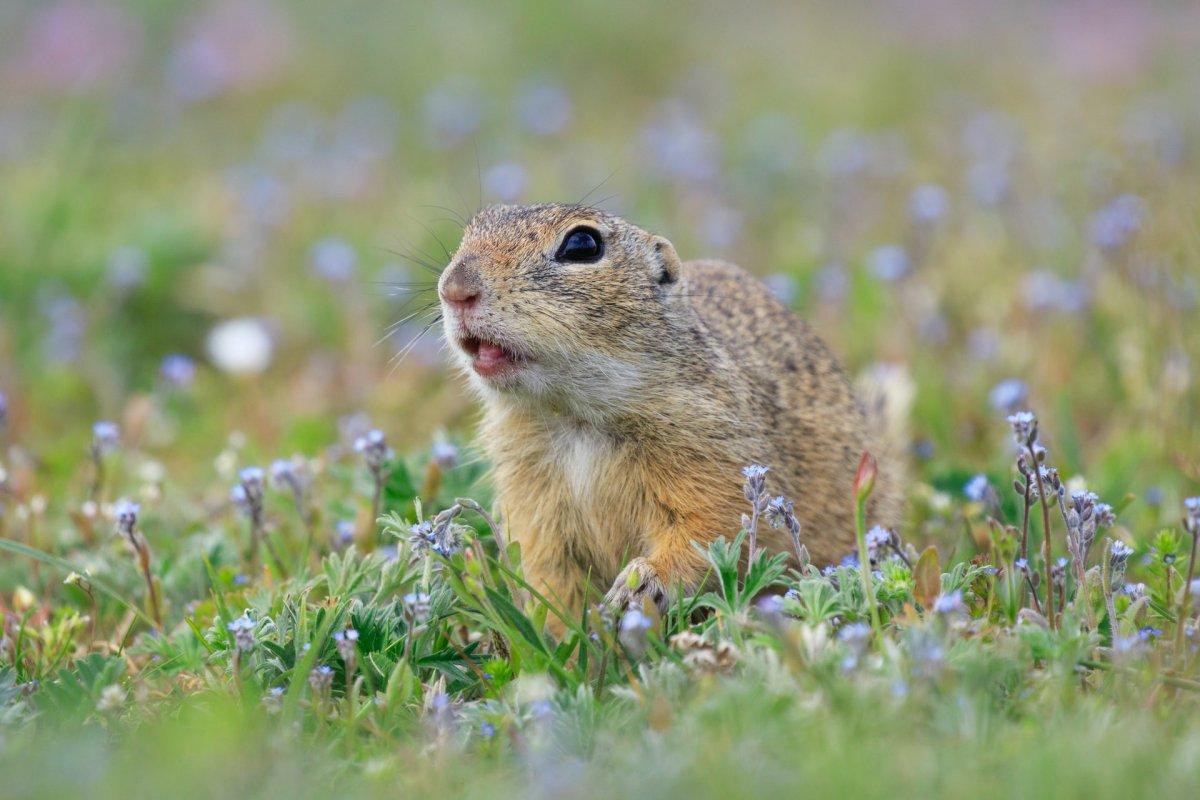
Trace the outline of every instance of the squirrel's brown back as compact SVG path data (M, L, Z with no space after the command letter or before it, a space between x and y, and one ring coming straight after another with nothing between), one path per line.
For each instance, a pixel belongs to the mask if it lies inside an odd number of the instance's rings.
M832 562L853 551L852 481L863 451L871 451L882 465L871 508L873 523L898 525L901 503L898 481L898 445L885 439L882 421L868 416L839 364L817 334L755 278L737 266L717 261L685 262L682 279L694 311L709 331L711 344L727 352L727 368L739 376L735 383L743 389L735 425L757 445L745 458L770 467L768 490L793 500L804 527L803 540L818 564ZM788 544L781 534L769 535L781 549Z

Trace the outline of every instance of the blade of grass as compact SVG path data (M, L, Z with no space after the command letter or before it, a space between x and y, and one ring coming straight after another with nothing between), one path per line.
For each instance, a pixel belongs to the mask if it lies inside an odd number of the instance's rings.
M76 570L76 566L63 559L16 541L0 538L0 549L24 556L55 567L61 570L66 574ZM154 620L140 608L139 604L130 601L104 579L93 575L88 575L88 581L107 596L120 604L150 626L155 627Z

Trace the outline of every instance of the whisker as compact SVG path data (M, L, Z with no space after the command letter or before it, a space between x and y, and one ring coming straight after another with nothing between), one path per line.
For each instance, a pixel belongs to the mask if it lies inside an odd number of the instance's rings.
M440 313L418 333L391 359L391 367L388 373L389 378L393 375L405 358L426 334L436 325L441 322L442 316Z
M478 201L476 214L483 209L482 180L482 176L480 164L479 152L477 139L473 134L472 138L477 174L477 187Z
M383 251L402 259L408 261L414 265L418 266L435 275L440 277L442 268L435 263L419 257L407 252L403 252L389 248L379 248Z
M611 172L599 183L582 196L574 205L582 207L588 198L602 187L617 174L621 167L617 167Z
M465 228L468 223L468 221L457 211L449 207L438 205L433 205L428 204L424 205L419 205L418 208L444 211L454 216L449 220L456 222Z
M452 255L448 250L445 245L429 225L411 215L406 215L411 219L421 225L426 232L434 239L442 250L447 261L452 260Z
M382 337L375 342L373 347L377 347L385 342L411 320L432 309L436 304L430 303L415 311L399 320L388 325ZM437 316L440 322L440 312Z

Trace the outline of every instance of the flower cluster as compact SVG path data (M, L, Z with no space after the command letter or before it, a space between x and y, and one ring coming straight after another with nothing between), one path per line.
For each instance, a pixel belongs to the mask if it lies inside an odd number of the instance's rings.
M1109 550L1109 564L1111 572L1115 580L1119 579L1124 573L1130 556L1134 553L1133 548L1119 540L1113 540L1110 545Z
M1184 525L1187 531L1194 537L1200 538L1200 496L1186 498L1184 501L1185 517L1184 515Z
M431 552L444 557L449 557L462 551L465 527L455 521L461 510L461 506L455 505L441 512L431 520L427 519L410 526L409 544L416 555Z
M402 599L403 606L406 614L413 620L419 623L426 621L428 619L431 609L431 599L429 594L424 592L409 592Z
M348 673L353 672L357 661L359 632L352 627L347 629L335 632L332 637L339 655L345 664Z
M1089 491L1076 491L1071 493L1069 506L1060 495L1060 509L1067 528L1067 547L1076 566L1077 579L1082 585L1083 577L1083 569L1090 549L1095 539L1098 529L1110 527L1116 521L1111 505L1100 502L1098 495Z
M253 650L255 645L255 623L246 613L227 624L227 629L233 634L236 649L241 652L247 653Z
M788 500L782 496L777 496L768 502L764 515L772 528L782 528L787 530L791 539L794 552L799 562L803 564L808 562L808 555L807 550L801 542L800 537L801 525L795 513L794 502Z
M264 473L260 467L245 467L239 474L239 482L231 489L230 499L243 515L249 519L256 530L261 529L264 519Z
M765 490L765 479L770 467L758 464L752 464L742 468L742 473L745 478L743 490L744 495L751 507L751 514L742 514L742 527L748 534L749 551L752 558L757 551L757 528L760 515L767 509L770 499Z
M329 693L332 687L334 672L332 668L327 665L319 665L310 672L308 679L309 684L313 692L318 695L323 697Z
M375 476L382 473L388 461L394 458L394 452L387 446L385 434L380 429L371 429L365 434L357 438L354 443L354 448L363 458L368 468Z
M312 473L307 459L297 454L290 459L278 459L272 462L270 469L270 479L273 486L280 490L289 492L292 496L294 505L301 516L307 522L309 517L308 506L308 493L312 483Z
M101 457L117 449L120 444L120 428L116 423L109 421L98 421L93 425L92 452L95 457Z

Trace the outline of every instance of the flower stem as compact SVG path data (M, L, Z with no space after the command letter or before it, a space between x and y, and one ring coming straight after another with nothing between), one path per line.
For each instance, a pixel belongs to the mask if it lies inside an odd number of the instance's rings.
M872 626L877 638L881 635L881 625L875 596L872 583L870 563L865 537L866 533L865 510L867 496L863 494L856 498L854 519L859 559L859 570L861 577L863 590L870 614Z
M1053 596L1052 559L1050 516L1048 502L1044 482L1041 475L1041 469L1032 445L1027 445L1031 461L1031 469L1037 481L1039 501L1042 507L1043 525L1043 557L1045 574L1047 619L1052 630L1056 629L1055 606Z
M1189 615L1191 599L1191 587L1195 574L1197 555L1197 546L1200 541L1200 530L1192 534L1192 545L1190 553L1188 572L1183 586L1183 590L1176 618L1175 644L1174 649L1177 668L1182 666L1184 655L1183 645L1185 622Z

